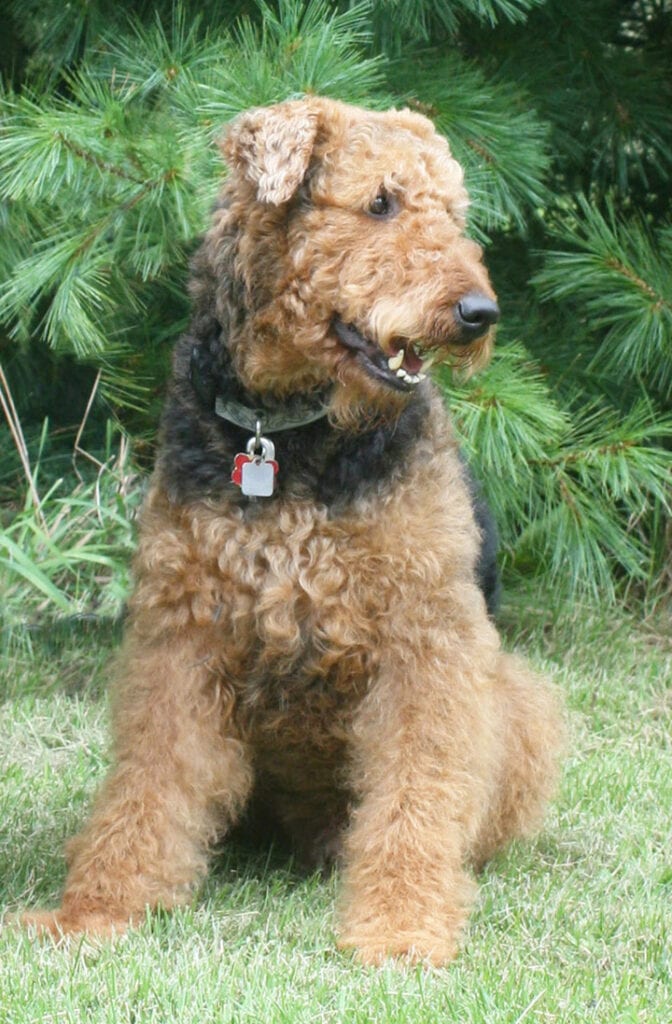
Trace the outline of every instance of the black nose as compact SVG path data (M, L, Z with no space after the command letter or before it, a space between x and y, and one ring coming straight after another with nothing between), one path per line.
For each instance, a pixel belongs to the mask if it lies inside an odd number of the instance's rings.
M482 293L471 292L461 298L454 308L455 320L465 343L480 337L499 319L500 313L499 307L495 301Z

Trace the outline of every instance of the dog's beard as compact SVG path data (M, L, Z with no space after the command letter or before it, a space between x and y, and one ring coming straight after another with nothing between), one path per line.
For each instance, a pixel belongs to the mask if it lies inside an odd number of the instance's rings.
M342 359L338 369L337 378L331 393L328 409L330 422L336 427L353 432L359 432L371 429L377 425L394 423L409 403L413 393L396 391L384 384L370 378L349 355Z

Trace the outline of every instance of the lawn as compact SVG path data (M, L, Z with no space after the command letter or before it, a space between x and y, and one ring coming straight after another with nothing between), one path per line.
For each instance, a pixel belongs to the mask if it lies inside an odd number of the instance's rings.
M549 610L540 597L514 593L501 613L506 643L524 652L566 692L571 738L561 790L542 834L532 843L516 844L487 868L459 959L449 969L361 968L334 948L333 907L338 879L304 878L276 851L223 847L192 908L153 918L112 946L78 942L59 948L35 942L10 928L0 931L0 1024L38 1022L104 1024L209 1024L285 1024L418 1022L513 1024L522 1021L617 1024L672 1021L672 639L666 623L613 612L606 616L576 602ZM33 638L32 646L5 656L0 679L0 904L9 912L27 904L55 902L64 876L62 844L83 819L90 796L105 770L105 661L116 640L109 630L90 630Z

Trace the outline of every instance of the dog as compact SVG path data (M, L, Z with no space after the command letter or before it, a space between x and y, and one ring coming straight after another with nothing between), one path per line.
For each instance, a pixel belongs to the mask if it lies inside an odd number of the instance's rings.
M229 170L204 241L193 261L191 326L177 344L157 463L141 518L133 595L113 689L113 764L83 831L68 846L69 871L60 908L25 913L23 923L55 937L81 932L108 936L144 919L147 908L169 908L191 899L213 844L247 813L282 829L303 861L337 860L342 875L337 942L366 964L391 957L442 965L454 958L475 888L473 873L509 840L535 831L556 785L563 713L555 690L516 656L503 652L491 613L496 587L487 519L462 460L444 402L429 374L431 363L451 361L469 373L488 359L499 309L478 245L464 236L467 196L461 168L429 120L410 110L373 112L315 96L247 111L231 123L222 147Z

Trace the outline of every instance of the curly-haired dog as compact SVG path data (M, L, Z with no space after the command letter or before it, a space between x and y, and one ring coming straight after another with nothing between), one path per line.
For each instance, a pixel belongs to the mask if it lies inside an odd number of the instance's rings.
M114 763L84 830L69 846L69 872L60 909L24 915L24 921L52 934L114 932L144 918L147 907L170 907L187 900L206 868L208 847L248 809L282 827L303 857L317 860L337 849L343 872L338 940L369 963L394 954L441 963L453 957L474 887L469 872L510 839L536 828L553 785L561 716L551 689L518 658L502 652L477 578L481 533L475 521L474 500L441 399L426 375L430 360L483 361L499 310L477 245L462 235L467 201L460 167L428 119L407 110L377 114L316 97L247 112L232 124L223 147L230 171L210 229L194 262L192 325L177 346L158 463L142 517L135 589L114 692Z

